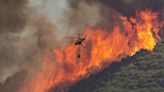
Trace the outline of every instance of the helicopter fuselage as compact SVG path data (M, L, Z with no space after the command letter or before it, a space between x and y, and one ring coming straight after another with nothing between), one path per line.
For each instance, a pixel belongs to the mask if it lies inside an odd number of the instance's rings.
M86 39L84 38L80 38L75 41L75 45L79 45L83 43L82 42Z

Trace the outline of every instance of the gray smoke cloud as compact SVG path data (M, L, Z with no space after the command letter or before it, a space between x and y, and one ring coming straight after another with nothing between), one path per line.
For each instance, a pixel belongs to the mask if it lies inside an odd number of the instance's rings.
M48 1L40 0L41 1L35 0L0 0L0 55L0 91L5 92L16 92L20 85L23 85L24 81L28 81L28 80L32 79L35 74L40 71L42 62L43 62L43 58L44 52L46 48L54 48L58 47L63 48L69 41L70 40L63 37L68 36L73 36L80 32L79 30L76 30L83 26L79 26L77 27L69 24L70 20L70 11L68 3L64 0L46 0ZM17 82L13 82L14 79Z
M54 11L49 12L48 10L51 9L49 5L54 0L49 0L47 6L44 0L38 2L35 0L0 0L0 85L0 91L5 92L14 92L13 88L14 89L18 87L22 81L22 74L27 76L23 76L25 79L32 78L32 76L36 74L35 73L39 71L42 61L45 49L48 48L54 48L61 45L61 44L57 43L59 42L58 38L56 34L60 35L57 30L61 30L58 25L56 25L58 22L60 25L64 23L59 23L60 18L59 20L57 20L61 15L62 13L58 15L53 16L53 14L50 14ZM55 14L60 12L62 8L63 7L52 7L56 12ZM46 9L45 10L39 9L37 8L40 8L40 3L44 5L41 6ZM12 83L12 79L18 81ZM54 2L53 2L53 4L59 4ZM8 87L12 87L9 90ZM52 3L51 6L53 6ZM16 76L18 77L13 77Z
M18 0L18 4L15 0L0 0L0 83L3 83L6 79L7 77L12 76L17 70L18 72L21 62L21 58L17 58L20 56L20 51L18 49L20 45L18 44L19 38L19 34L23 28L26 23L27 15L24 11L26 11L26 0ZM9 7L6 7L7 6Z
M0 0L0 85L0 91L5 92L16 92L19 86L23 84L22 81L32 79L35 74L40 71L40 69L45 49L48 48L59 48L57 47L64 48L71 40L64 37L71 36L75 36L79 33L83 33L84 28L88 25L94 27L99 26L103 28L112 28L116 19L113 18L113 14L116 14L115 11L119 11L118 15L130 16L134 16L136 11L135 12L136 7L151 7L155 10L161 11L164 4L164 0L148 0L150 1L144 0ZM17 81L16 84L13 80Z

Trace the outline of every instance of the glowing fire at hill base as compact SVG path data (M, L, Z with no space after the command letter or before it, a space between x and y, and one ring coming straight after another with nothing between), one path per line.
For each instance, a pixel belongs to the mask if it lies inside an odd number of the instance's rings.
M53 92L63 92L67 90L65 89L69 86L82 78L89 76L91 74L101 70L106 66L113 62L117 60L119 60L127 56L131 56L136 55L134 54L142 49L145 49L151 51L152 51L157 42L160 38L158 35L159 29L160 31L161 23L157 21L158 17L158 14L147 10L145 10L137 13L136 18L131 18L129 19L125 17L121 16L119 20L122 22L120 23L115 23L115 26L114 26L112 31L109 31L101 29L102 28L93 29L89 27L84 31L84 34L87 34L86 43L86 44L80 47L81 58L79 60L77 57L78 47L72 45L72 44L67 46L63 51L59 49L54 49L52 50L48 49L45 53L45 55L42 69L35 77L35 78L25 85L24 85L20 88L19 92L48 92L50 88L54 88L57 89Z

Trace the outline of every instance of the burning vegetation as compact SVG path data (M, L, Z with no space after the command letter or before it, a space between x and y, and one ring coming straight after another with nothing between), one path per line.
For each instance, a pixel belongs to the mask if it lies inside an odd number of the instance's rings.
M129 19L123 16L119 16L119 23L115 21L115 24L113 28L108 31L98 27L94 29L95 28L89 27L85 28L84 34L87 34L86 40L84 45L80 47L80 51L81 57L77 59L77 55L78 47L71 44L69 45L63 50L57 48L53 49L48 49L45 51L44 60L41 71L35 76L35 78L25 85L21 87L19 92L45 92L53 88L55 92L65 92L69 86L75 83L79 80L83 78L85 78L92 74L101 70L112 63L120 60L128 56L133 56L137 52L143 49L150 51L152 51L156 44L160 39L158 33L160 29L162 24L158 20L158 13L154 12L150 10L145 10L137 12L136 17L132 17ZM132 25L132 23L134 24L136 25Z
M0 25L1 29L0 40L0 75L0 91L5 92L67 92L69 87L82 79L87 78L91 75L96 73L111 65L113 62L120 62L123 58L135 56L136 53L143 49L151 52L161 39L159 35L164 24L163 19L163 8L164 0L157 0L156 3L144 0L46 0L48 1L40 0L19 0L19 4L17 0L0 0ZM71 36L78 33L83 33L84 37L78 36L78 40L74 43L70 40L64 38L67 36ZM12 82L14 79L18 83Z

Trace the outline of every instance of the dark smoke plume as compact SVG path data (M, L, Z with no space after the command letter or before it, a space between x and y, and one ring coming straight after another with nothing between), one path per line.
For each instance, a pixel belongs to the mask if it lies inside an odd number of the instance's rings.
M164 0L69 0L70 5L72 9L72 10L77 11L74 13L76 13L81 10L81 7L87 7L84 5L88 5L90 7L95 7L95 9L98 8L97 10L99 15L99 20L96 21L96 24L100 25L102 24L104 28L104 25L108 27L108 26L112 26L112 23L115 22L115 21L112 16L112 14L117 13L114 11L116 11L120 14L124 16L131 17L135 17L137 10L146 9L150 9L154 11L161 12L159 13L163 12L164 2ZM90 11L89 14L93 17L98 15L94 14L94 11ZM84 10L82 14L81 16L87 16L88 12L84 12ZM76 18L76 16L74 16L75 20ZM91 25L93 24L88 23ZM78 20L79 18L79 17L77 18ZM85 10L86 11L87 11L87 9Z
M0 31L5 33L6 32L18 32L22 29L23 29L24 26L27 18L26 9L26 5L27 1L25 0L0 0L0 26L1 30Z
M42 62L42 59L45 48L52 48L56 42L53 30L54 30L53 26L43 17L37 17L33 14L34 12L29 9L28 2L30 1L24 0L0 0L0 85L0 92L16 92L16 89L23 83L23 79L29 80L35 73L39 71L39 66Z
M107 28L108 29L113 27L114 23L119 21L112 15L121 15L130 17L135 15L137 9L151 8L153 11L163 12L164 0L45 0L0 0L0 92L16 92L17 88L21 85L25 84L28 80L32 79L35 74L40 71L40 65L42 62L44 51L47 48L55 48L57 47L64 48L69 41L70 40L63 38L66 36L73 36L77 34L82 32L83 28L88 25L94 27L99 26L103 28Z
M1 83L5 81L6 77L11 76L18 70L18 67L15 67L20 64L21 64L21 61L18 54L18 50L17 45L16 43L20 40L18 35L23 29L25 25L27 17L26 10L26 5L27 1L25 0L0 0L0 76L0 81Z
M164 3L164 1L162 0L148 0L150 1L144 0L77 0L79 1L75 0L68 0L70 1L70 5L75 9L79 9L79 6L81 2L85 2L91 5L95 4L96 3L102 4L102 6L107 6L107 7L115 9L116 11L121 13L122 15L129 16L135 15L137 9L143 9L147 8L157 11L162 11ZM110 12L109 10L108 12Z
M27 62L31 58L30 54L24 53L26 55L22 55L23 50L21 50L21 47L26 45L24 44L26 43L22 44L21 45L19 33L21 33L24 28L25 25L28 18L27 12L26 11L26 7L27 1L25 0L0 0L0 85L0 91L3 92L12 92L12 89L14 91L18 85L20 80L21 80L21 75L13 78L15 80L13 80L9 82L8 80L11 80L8 78L14 75L23 68L21 68L23 63L26 59Z

